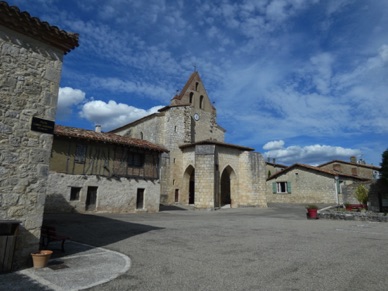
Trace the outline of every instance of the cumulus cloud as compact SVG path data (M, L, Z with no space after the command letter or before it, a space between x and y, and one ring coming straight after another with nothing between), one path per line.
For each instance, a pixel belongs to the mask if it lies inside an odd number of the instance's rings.
M119 127L138 119L156 112L164 106L156 106L146 110L138 108L121 103L117 103L112 100L106 102L99 100L93 100L84 104L79 115L94 124L98 124L102 126L103 131L108 131L114 128Z
M269 142L263 147L265 150L270 149L270 150L264 153L264 156L269 159L276 159L276 162L290 165L296 163L302 163L307 164L316 165L336 159L348 161L351 156L361 156L361 151L357 149L346 148L338 146L322 145L317 144L313 145L301 146L293 146L283 147L285 142L281 141L273 141ZM276 146L273 148L269 147L272 145Z
M84 101L85 97L85 93L82 90L76 89L69 87L62 87L64 88L59 88L58 100L57 115L57 119L64 119L72 114L72 107L79 104Z
M283 148L284 145L284 141L283 140L280 140L276 141L271 141L265 144L263 147L264 150L275 150Z

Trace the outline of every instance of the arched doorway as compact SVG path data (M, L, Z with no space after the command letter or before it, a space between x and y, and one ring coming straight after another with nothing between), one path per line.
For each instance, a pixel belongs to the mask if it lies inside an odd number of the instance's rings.
M232 203L232 185L235 175L233 169L229 166L227 166L222 173L221 178L221 190L220 201L221 207L225 205L231 205Z
M184 174L185 188L187 189L188 199L188 204L195 204L195 171L194 167L190 165L186 170Z

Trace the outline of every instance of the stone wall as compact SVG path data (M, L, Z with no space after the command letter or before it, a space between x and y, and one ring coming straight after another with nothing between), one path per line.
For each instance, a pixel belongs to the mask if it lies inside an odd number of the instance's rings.
M335 183L334 177L330 175L320 174L316 174L306 170L298 168L289 171L271 180L267 181L267 202L278 203L303 203L307 204L312 203L337 203ZM273 188L272 184L277 182L291 182L291 193L273 193Z
M12 219L22 221L16 247L16 256L14 260L14 268L18 268L27 264L31 252L38 250L39 246L40 228L42 222L50 154L52 143L52 135L31 131L31 121L33 116L53 121L55 117L58 90L62 64L63 52L33 39L0 26L0 119L0 219Z
M48 188L45 208L45 212L49 213L68 212L86 212L86 204L88 187L97 187L97 199L95 208L90 211L97 212L124 213L131 213L139 211L144 212L158 212L160 200L160 185L158 180L148 180L123 178L112 178L90 175L68 175L54 172L50 172L48 183ZM144 205L138 210L136 205L138 189L144 189ZM71 187L80 188L79 198L71 201Z

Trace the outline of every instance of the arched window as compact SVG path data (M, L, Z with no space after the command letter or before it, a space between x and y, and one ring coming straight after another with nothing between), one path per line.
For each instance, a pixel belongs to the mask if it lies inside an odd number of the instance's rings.
M191 92L189 97L189 101L191 105L193 102L193 94L195 93Z
M195 87L195 91L198 91L198 87L199 83L197 82L196 81Z
M203 109L203 101L204 97L202 94L200 97L200 104L199 105L200 109Z

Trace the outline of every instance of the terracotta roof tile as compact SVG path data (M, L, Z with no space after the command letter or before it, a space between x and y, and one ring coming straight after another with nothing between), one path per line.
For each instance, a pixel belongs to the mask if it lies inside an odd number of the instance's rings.
M138 139L117 135L113 133L101 133L89 130L82 129L78 128L68 127L57 125L55 126L54 135L71 138L76 138L80 139L107 143L116 144L139 148L152 151L161 152L168 152L168 150L161 146L157 145L145 140Z
M60 49L66 53L73 49L79 45L78 41L79 35L75 33L69 33L55 26L51 26L49 23L42 21L37 17L33 17L27 12L22 12L15 6L9 6L5 1L0 1L0 25L2 25L18 32L47 43Z

